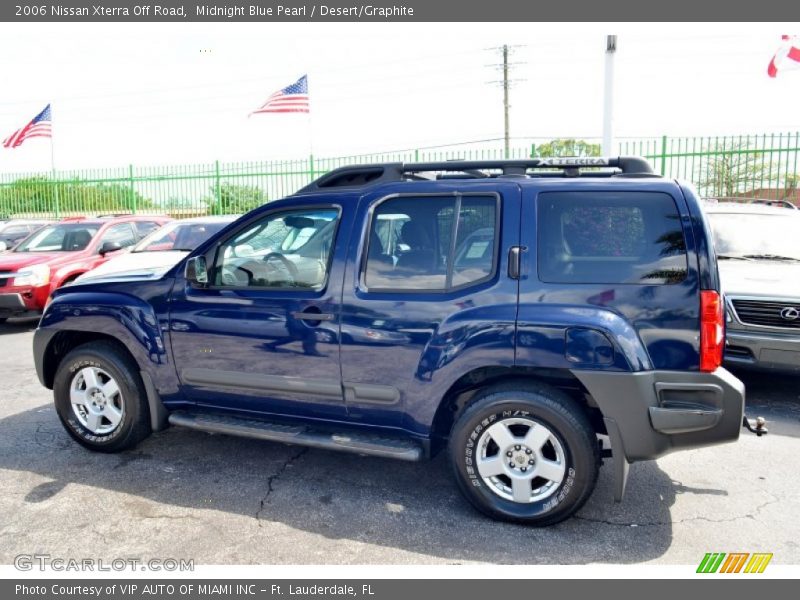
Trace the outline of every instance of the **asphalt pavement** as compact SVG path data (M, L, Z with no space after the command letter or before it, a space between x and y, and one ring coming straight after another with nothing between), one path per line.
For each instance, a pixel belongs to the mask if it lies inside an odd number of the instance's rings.
M535 564L638 563L697 564L706 552L773 552L773 564L800 564L800 377L740 374L748 388L748 414L767 417L771 433L762 439L745 432L737 443L669 455L656 461L632 465L626 498L620 505L613 502L611 461L603 467L595 494L577 516L554 527L540 529L494 522L476 513L459 495L443 455L424 463L404 463L172 428L152 436L134 450L114 455L95 454L75 444L63 430L52 405L51 392L38 385L30 347L36 320L19 320L0 325L0 465L0 564L11 564L18 554L44 553L61 557L193 558L196 564L388 564L522 563Z

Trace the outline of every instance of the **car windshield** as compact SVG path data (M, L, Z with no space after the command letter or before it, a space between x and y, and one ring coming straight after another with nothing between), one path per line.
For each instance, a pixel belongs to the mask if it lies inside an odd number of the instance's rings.
M205 223L173 221L150 234L135 246L132 252L181 251L191 251L226 226L228 222L203 222Z
M48 225L27 238L15 248L14 252L71 252L84 250L91 242L100 227L98 224L74 223Z
M720 259L724 259L800 260L800 219L789 214L727 213L710 213L709 216L713 234L716 253Z

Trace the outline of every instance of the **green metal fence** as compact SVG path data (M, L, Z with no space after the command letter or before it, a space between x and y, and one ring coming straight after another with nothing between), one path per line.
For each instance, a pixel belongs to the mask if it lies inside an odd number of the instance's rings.
M0 217L59 217L116 213L167 214L176 217L245 212L261 204L290 194L324 173L345 164L396 161L409 162L460 159L498 159L504 157L503 149L482 150L413 151L319 159L313 156L296 160L139 167L131 165L123 168L62 171L54 173L0 174ZM692 181L704 196L734 198L753 196L764 198L798 200L798 154L800 150L800 132L751 136L623 139L618 143L619 155L644 155L662 175ZM525 158L554 152L554 145L542 142L511 149L510 158ZM599 144L593 139L578 146L583 153L599 154ZM575 145L562 144L557 151L569 151Z

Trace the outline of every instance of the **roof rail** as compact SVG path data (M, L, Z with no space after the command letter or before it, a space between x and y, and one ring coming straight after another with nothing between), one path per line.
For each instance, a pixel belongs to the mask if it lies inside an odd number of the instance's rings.
M297 192L302 193L334 188L357 188L384 183L414 180L430 180L423 173L439 172L438 178L484 178L504 176L541 177L561 176L566 177L619 175L624 176L655 177L652 167L643 157L555 157L547 158L505 160L449 161L411 163L384 163L355 165L340 167L320 177ZM586 172L580 169L593 169Z

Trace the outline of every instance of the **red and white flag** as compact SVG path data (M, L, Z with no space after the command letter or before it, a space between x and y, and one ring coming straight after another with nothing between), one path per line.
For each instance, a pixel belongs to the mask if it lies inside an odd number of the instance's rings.
M783 43L770 62L768 68L768 75L774 79L780 71L795 69L800 69L800 39L796 36L783 35L782 38Z
M15 148L20 146L25 140L35 137L52 137L52 120L50 103L45 108L23 127L17 130L3 141L3 148Z
M304 75L292 84L281 89L272 94L263 105L249 114L270 113L309 113L309 95L307 77L308 76Z

